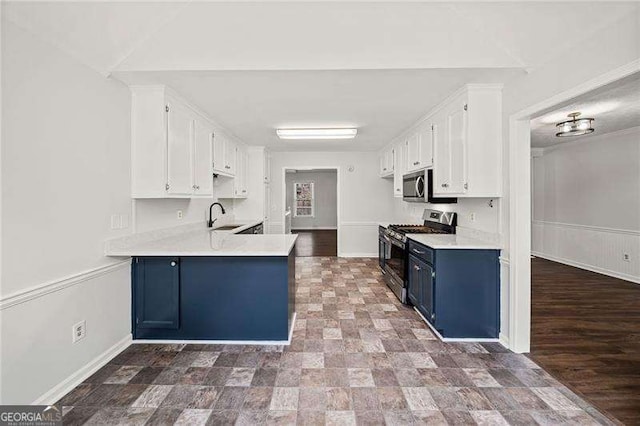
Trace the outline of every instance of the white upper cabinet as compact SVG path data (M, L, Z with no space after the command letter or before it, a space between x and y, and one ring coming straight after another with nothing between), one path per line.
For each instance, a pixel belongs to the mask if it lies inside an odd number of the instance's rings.
M224 168L226 173L232 176L236 174L237 152L237 144L233 140L229 138L224 138Z
M380 153L379 159L380 163L380 167L379 172L381 177L390 177L393 175L395 164L394 158L395 154L393 147L389 147Z
M432 126L436 157L434 169L434 194L464 195L467 184L466 168L467 128L466 93L455 99L436 115Z
M213 133L212 126L203 119L196 119L194 126L194 151L193 155L194 173L194 181L193 186L194 194L202 196L209 196L213 195L212 187L213 171L212 163L213 153Z
M215 173L230 177L234 176L236 172L236 144L232 139L222 132L220 132L214 136L214 158L213 165Z
M217 174L226 174L225 163L225 135L221 132L214 132L213 137L213 163L212 161L213 172Z
M423 123L409 134L405 143L406 151L406 171L410 172L430 167L433 165L433 155L431 129L429 123Z
M406 132L402 140L404 150L401 154L406 169L394 174L394 196L401 196L401 177L403 173L434 167L433 195L486 198L502 196L502 85L482 84L470 84L461 89L437 107L410 130Z
M266 151L264 153L263 167L264 175L264 183L268 184L269 183L271 182L271 157L270 152Z
M193 191L192 154L192 148L194 132L194 121L193 117L185 107L174 101L169 101L166 106L167 118L167 182L166 189L169 194L189 196Z
M501 101L502 95L500 86L490 85L470 85L452 97L433 117L434 139L434 195L443 194L461 197L500 197L502 193L501 171L502 165L502 131L501 124L502 114Z
M393 176L394 182L394 197L403 197L403 174L405 173L405 169L404 164L406 164L406 147L402 141L395 144L394 151L394 172Z
M236 146L240 145L224 135L223 131L217 131L211 121L171 90L163 86L132 86L131 90L132 94L132 198L188 198L209 197L213 196L213 174L224 173L228 178L232 178L236 170Z
M247 176L248 170L248 157L247 152L245 148L241 146L236 146L236 155L235 160L236 172L235 187L234 191L237 198L246 198L248 194L247 182L248 180Z

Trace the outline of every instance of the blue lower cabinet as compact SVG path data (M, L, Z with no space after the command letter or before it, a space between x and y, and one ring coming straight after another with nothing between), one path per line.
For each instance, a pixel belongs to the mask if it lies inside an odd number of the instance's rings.
M133 265L134 299L134 328L147 329L162 329L175 330L179 328L180 314L180 266L178 258L156 257L152 258L135 259Z
M423 257L410 251L408 258L409 300L431 325L445 338L497 338L499 333L499 250L464 250L450 249L434 250L412 242L411 246L430 255Z
M287 340L295 307L295 257L183 257L173 260L178 263L172 268L165 258L138 257L134 263L134 339L246 340ZM167 317L166 324L149 327L150 320L159 321ZM173 283L172 291L167 291L168 281ZM168 308L177 300L178 304L172 311ZM153 264L154 272L150 275L149 270ZM169 319L169 312L176 316Z

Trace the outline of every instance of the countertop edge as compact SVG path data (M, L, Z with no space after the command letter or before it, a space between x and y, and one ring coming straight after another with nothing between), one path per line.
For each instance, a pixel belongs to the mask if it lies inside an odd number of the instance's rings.
M494 243L469 237L461 237L465 240L458 244L449 244L434 242L423 241L430 237L442 238L444 234L437 234L437 236L428 234L407 234L407 238L413 241L424 245L433 249L444 249L453 250L457 249L466 250L502 250L502 247ZM451 234L452 237L455 237L455 234Z

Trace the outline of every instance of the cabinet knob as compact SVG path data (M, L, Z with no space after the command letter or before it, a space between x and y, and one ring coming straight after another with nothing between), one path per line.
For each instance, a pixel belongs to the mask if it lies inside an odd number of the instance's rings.
M400 192L400 188L396 188L396 192Z
M444 188L450 187L449 186L449 184L445 183L444 182L441 186Z
M170 264L171 267L175 267L177 263L175 261L171 261Z
M418 271L422 269L417 265L414 265L414 269Z

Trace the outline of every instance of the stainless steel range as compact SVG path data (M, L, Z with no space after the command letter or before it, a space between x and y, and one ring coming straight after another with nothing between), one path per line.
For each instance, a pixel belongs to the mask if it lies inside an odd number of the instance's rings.
M387 284L402 303L407 303L407 272L406 267L407 261L407 234L435 233L442 234L454 234L457 222L457 216L455 212L447 212L425 209L423 215L423 225L390 225L386 228L379 226L379 262L386 279Z

